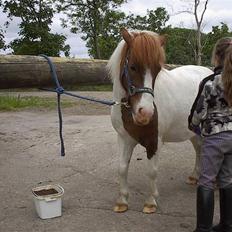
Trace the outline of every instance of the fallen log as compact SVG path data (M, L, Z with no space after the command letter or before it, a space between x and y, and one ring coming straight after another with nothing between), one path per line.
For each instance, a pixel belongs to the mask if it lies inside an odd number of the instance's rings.
M51 77L51 74L49 66L45 58L38 56L0 55L0 89L23 88L33 88L50 87L55 85ZM81 84L90 85L109 84L112 82L109 78L106 69L107 60L84 59L68 58L54 57L50 57L55 66L59 80L61 85L65 87L69 87L75 85L83 85ZM177 67L174 65L167 65L166 68L171 69Z
M54 83L51 77L51 74L49 66L45 58L38 56L26 56L4 55L0 55L0 89L19 88L30 88L37 87L35 88L43 87L54 86ZM66 58L56 57L51 57L51 59L54 64L56 69L57 75L62 86L69 86L81 84L106 84L111 82L107 76L106 68L107 61L103 60L83 59Z

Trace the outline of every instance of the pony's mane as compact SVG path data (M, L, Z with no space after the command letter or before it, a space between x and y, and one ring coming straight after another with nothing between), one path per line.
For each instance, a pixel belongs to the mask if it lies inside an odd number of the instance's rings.
M134 36L132 47L130 50L130 55L134 57L136 63L148 68L154 69L158 64L162 67L165 61L165 55L164 50L159 39L159 35L153 32L149 31L134 31L130 33ZM119 44L112 55L107 66L109 70L111 75L110 75L112 79L120 75L120 70L123 66L128 52L128 46L123 39Z

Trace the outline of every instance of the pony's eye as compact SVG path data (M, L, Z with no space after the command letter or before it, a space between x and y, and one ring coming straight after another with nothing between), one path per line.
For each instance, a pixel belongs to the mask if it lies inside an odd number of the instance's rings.
M130 68L132 71L137 71L136 66L135 65L131 65Z

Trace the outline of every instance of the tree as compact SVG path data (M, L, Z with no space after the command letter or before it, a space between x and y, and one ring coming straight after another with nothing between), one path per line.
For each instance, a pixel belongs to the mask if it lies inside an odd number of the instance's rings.
M108 59L113 52L118 43L121 39L120 28L125 27L133 29L142 30L148 30L155 31L160 33L165 29L165 25L169 18L167 11L163 8L158 8L155 10L148 10L146 16L143 17L138 15L130 15L126 17L124 13L116 11L112 11L106 12L103 25L104 30L102 34L98 37L99 45L101 52L101 58Z
M202 24L204 15L206 11L208 2L209 0L204 1L204 7L202 12L198 16L198 10L201 2L199 1L201 0L195 0L194 9L194 14L196 22L197 28L196 39L197 43L196 50L196 56L197 64L200 65L201 65L202 61L202 41L201 37L202 33L201 34L202 28Z
M93 58L97 59L106 58L105 51L103 51L104 46L109 46L105 42L104 36L106 36L110 41L107 43L111 43L114 38L118 36L119 25L116 30L116 26L123 20L124 14L116 11L118 6L127 1L125 0L67 0L59 0L57 1L53 0L56 4L58 11L66 14L67 18L63 20L63 26L71 25L71 31L74 33L78 33L78 32L83 34L82 39L87 42L87 46L89 53ZM115 42L112 43L115 44Z
M65 36L57 34L49 33L48 33L42 37L41 36L41 40L35 41L37 40L32 40L25 37L21 39L16 39L10 43L10 46L13 50L15 55L34 55L45 54L49 56L60 56L60 52L63 51L65 56L69 56L70 45L64 45L66 38Z
M204 53L203 59L204 57L203 64L206 65L210 65L211 61L212 52L215 44L216 44L217 40L221 39L223 37L232 37L232 33L229 29L228 25L222 22L221 23L219 26L214 26L212 27L212 31L207 34L207 36L204 48L203 49L203 55Z
M0 49L3 49L5 46L4 35L4 31L2 27L0 25ZM0 0L0 7L2 7L2 0Z
M121 28L125 26L124 22L125 14L121 12L113 11L111 11L106 14L103 25L104 30L98 38L98 44L101 55L101 59L109 59L109 58L118 44L122 38L121 39L121 34L120 32ZM93 58L96 53L91 52L95 50L89 49L89 53ZM91 44L88 46L88 42L86 46L91 47Z
M165 34L167 34L168 40L165 46L166 56L167 63L185 65L194 63L195 56L194 55L194 51L191 46L193 36L194 36L195 32L193 29L179 28L175 28L167 27L164 31Z
M178 13L186 13L186 12L194 15L195 20L196 24L196 28L195 47L195 57L196 63L197 65L201 65L202 61L201 62L202 58L202 30L203 20L205 13L206 12L209 0L184 0L182 1L189 2L190 2L190 9L185 10Z
M152 10L148 11L148 23L149 25L148 30L155 31L158 33L162 33L165 28L166 28L166 24L170 17L168 14L168 13L165 8L159 7L155 10Z
M158 33L162 33L162 32L166 26L166 22L169 20L169 16L167 11L163 7L159 7L155 10L147 10L147 14L144 16L136 15L132 14L127 17L126 21L129 28L141 30L148 30L153 31Z
M18 38L11 42L10 45L14 52L14 54L20 54L37 55L42 53L46 54L50 56L59 56L62 50L65 54L65 55L69 55L69 45L65 45L66 38L64 35L54 34L50 32L49 26L51 25L54 12L51 2L48 0L7 0L3 2L4 12L8 13L8 18L17 17L21 18L22 22L20 24L20 30L19 34L20 38Z
M5 45L4 37L2 29L0 29L0 49L2 49L6 46Z
M133 14L129 14L131 15L127 16L126 21L126 27L129 29L144 30L148 30L147 18L147 14L146 16L142 16Z

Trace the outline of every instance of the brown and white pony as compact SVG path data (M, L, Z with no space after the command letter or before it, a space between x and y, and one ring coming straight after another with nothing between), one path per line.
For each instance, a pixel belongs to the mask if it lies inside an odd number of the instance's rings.
M121 103L112 107L111 116L113 126L118 134L118 141L121 155L120 160L119 174L120 180L120 194L118 199L114 208L114 212L125 212L128 208L128 199L129 193L127 180L129 164L134 147L139 143L146 148L148 160L148 177L150 182L151 190L149 197L146 199L143 212L148 213L156 212L158 191L156 183L158 154L164 142L179 142L189 140L192 142L196 151L196 163L192 174L189 180L196 180L198 172L198 164L200 152L198 140L194 134L188 130L187 119L190 112L191 106L197 93L199 84L202 79L213 72L205 67L197 66L183 66L170 71L163 68L165 60L165 55L163 47L165 43L165 37L149 31L129 32L123 28L122 33L123 39L118 45L111 57L109 61L108 66L113 83L113 92L114 100Z

